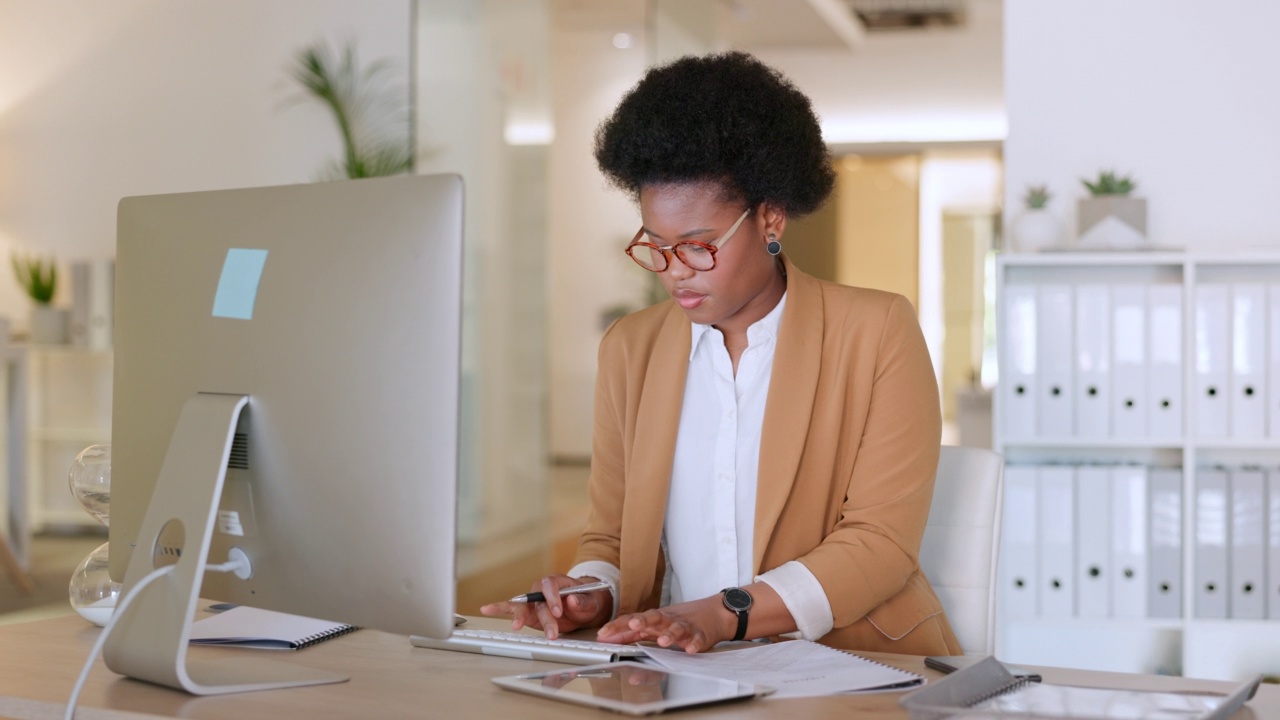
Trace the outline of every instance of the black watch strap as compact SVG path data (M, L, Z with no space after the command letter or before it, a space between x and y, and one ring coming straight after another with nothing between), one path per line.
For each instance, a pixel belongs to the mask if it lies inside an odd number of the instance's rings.
M734 587L722 590L723 603L725 607L736 614L738 621L735 635L732 639L736 641L744 639L747 631L749 612L753 604L753 599L747 591L741 588Z

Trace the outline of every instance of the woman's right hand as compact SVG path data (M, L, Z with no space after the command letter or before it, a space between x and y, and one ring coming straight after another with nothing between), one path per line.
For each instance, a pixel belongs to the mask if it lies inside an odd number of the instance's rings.
M595 577L572 578L564 575L549 575L534 583L529 590L543 593L546 598L546 602L526 603L497 602L482 606L479 611L485 616L509 616L513 618L512 628L517 631L527 626L543 630L549 639L555 639L562 633L588 627L596 627L608 620L612 614L613 598L608 589L585 593L561 596L559 590L566 587L597 582Z

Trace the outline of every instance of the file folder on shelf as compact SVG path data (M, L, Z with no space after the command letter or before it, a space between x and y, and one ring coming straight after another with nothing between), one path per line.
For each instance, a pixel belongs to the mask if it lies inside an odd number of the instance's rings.
M1230 316L1229 287L1224 284L1201 284L1196 288L1195 307L1195 389L1196 393L1194 411L1196 436L1204 438L1223 437L1229 434L1228 383L1230 355Z
M1074 417L1073 405L1074 395L1073 309L1073 290L1071 285L1042 285L1037 288L1037 327L1045 330L1037 333L1037 430L1039 435L1047 437L1064 437L1073 435Z
M1076 575L1077 603L1077 616L1090 618L1111 617L1111 584L1113 569L1111 558L1111 468L1104 466L1079 466L1076 470L1076 509L1075 536L1077 540Z
M1267 584L1267 617L1274 620L1280 618L1280 471L1273 469L1267 473L1267 513L1268 517L1267 546L1266 550L1268 579Z
M1181 285L1157 284L1148 287L1148 346L1147 427L1149 436L1157 438L1181 438L1183 431L1183 315L1182 306L1183 290Z
M1197 471L1196 481L1195 510L1196 514L1194 560L1194 617L1206 619L1222 619L1228 617L1229 582L1227 577L1229 545L1229 503L1228 478L1226 470L1205 468Z
M1229 408L1230 420L1230 432L1233 437L1259 438L1266 435L1267 383L1268 362L1266 358L1267 342L1267 286L1260 283L1236 283L1231 286L1231 362L1229 378L1230 396Z
M1035 617L1039 612L1038 605L1039 572L1037 518L1038 513L1037 468L1030 465L1007 465L1004 472L1003 511L999 564L1000 592L997 599L1001 606L1000 615L1019 618Z
M1268 398L1268 435L1273 438L1280 438L1280 283L1268 285Z
M1231 586L1229 603L1230 617L1238 619L1262 619L1266 617L1266 585L1264 557L1266 506L1264 501L1266 480L1264 473L1256 468L1231 470L1229 477L1231 522L1229 575Z
M1147 533L1146 520L1148 511L1147 470L1144 466L1127 465L1114 467L1111 472L1112 524L1112 563L1114 570L1111 583L1113 615L1117 617L1138 618L1145 617L1147 608L1146 591L1148 582Z
M1113 434L1118 437L1139 437L1147 434L1147 393L1146 324L1147 302L1145 286L1133 284L1113 285L1111 292L1112 320L1112 386L1111 397Z
M1149 507L1149 530L1148 617L1174 620L1182 617L1182 549L1183 545L1182 470L1175 468L1151 468L1148 473Z
M1036 401L1037 391L1037 332L1036 287L1029 285L1008 285L1004 289L1003 312L1005 316L1004 363L1001 367L1000 392L1002 401L1000 408L1004 434L1011 438L1026 438L1035 436L1037 425Z
M1075 436L1103 438L1110 436L1111 390L1110 364L1111 360L1110 338L1111 330L1110 288L1106 285L1078 285L1075 294L1074 332L1075 336Z
M1071 617L1075 615L1074 562L1074 478L1074 469L1070 466L1041 466L1038 472L1040 546L1039 551L1040 573L1040 615L1046 617Z

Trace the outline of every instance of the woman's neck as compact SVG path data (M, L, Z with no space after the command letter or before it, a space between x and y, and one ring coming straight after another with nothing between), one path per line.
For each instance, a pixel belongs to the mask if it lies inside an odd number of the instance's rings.
M727 347L743 348L747 347L747 332L750 326L768 315L777 305L785 293L787 285L785 275L779 262L778 272L771 276L771 280L736 313L731 317L713 326L723 334Z

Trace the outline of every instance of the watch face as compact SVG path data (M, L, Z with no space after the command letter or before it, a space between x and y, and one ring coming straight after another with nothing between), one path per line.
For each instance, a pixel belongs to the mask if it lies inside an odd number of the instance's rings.
M745 611L750 609L752 605L752 598L748 592L740 588L729 588L724 593L724 601L726 606L735 611Z

